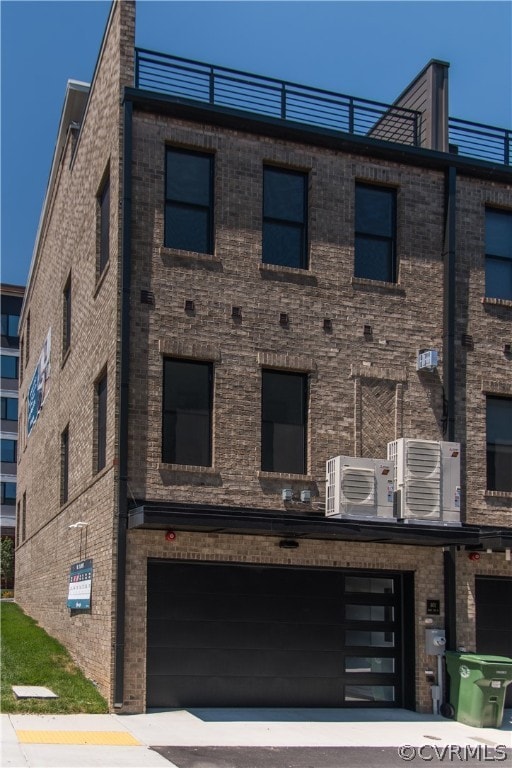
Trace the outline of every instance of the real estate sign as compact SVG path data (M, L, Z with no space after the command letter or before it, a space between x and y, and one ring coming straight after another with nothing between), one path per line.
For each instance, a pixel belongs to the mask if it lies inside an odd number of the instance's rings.
M91 604L92 579L93 571L93 563L92 559L88 559L71 565L69 580L67 607L73 609L85 609L90 608Z

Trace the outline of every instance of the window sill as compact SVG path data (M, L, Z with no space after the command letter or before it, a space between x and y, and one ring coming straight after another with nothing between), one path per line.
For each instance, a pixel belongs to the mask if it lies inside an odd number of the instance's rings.
M172 472L202 474L215 475L219 474L214 467L195 465L186 465L162 462L159 462L156 469L169 472Z
M102 286L105 281L106 275L108 274L110 263L110 259L106 264L101 273L98 277L94 290L93 295L93 299L97 299L96 298Z
M512 499L512 491L501 491L487 490L483 493L485 498L495 498Z
M482 297L481 302L484 306L486 305L493 306L508 307L512 308L512 299L505 299L486 297Z
M185 465L160 462L157 466L164 486L174 485L179 486L187 485L194 486L217 487L222 486L222 478L220 473L215 468L191 465Z
M183 266L187 266L203 268L215 271L222 271L222 260L214 254L203 253L160 246L159 254L165 266L172 266L177 263Z
M280 265L276 265L268 263L260 263L259 268L262 279L286 282L293 282L298 284L317 285L318 281L317 276L306 268L289 267Z
M303 474L286 473L265 471L262 470L257 472L258 479L272 480L281 481L291 481L306 482L310 483L315 481L311 475Z
M381 292L399 295L405 295L405 290L397 283L369 279L352 276L351 283L355 288L370 288L376 291Z

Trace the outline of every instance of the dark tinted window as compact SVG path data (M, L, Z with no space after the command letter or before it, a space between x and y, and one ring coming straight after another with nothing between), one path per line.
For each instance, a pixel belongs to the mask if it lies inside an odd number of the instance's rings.
M63 292L63 354L65 354L70 347L71 339L71 319L72 309L71 286L71 274L68 278L66 285Z
M97 421L97 472L105 467L106 461L107 410L107 375L105 374L97 384L96 389Z
M213 155L176 149L168 149L166 159L166 199L165 222L165 245L168 247L204 253L212 253L213 249Z
M300 268L306 268L306 213L307 209L306 196L306 174L267 167L264 171L263 241L263 263Z
M69 429L68 427L61 433L61 504L66 503L68 499L69 491Z
M512 491L512 398L487 397L487 490Z
M102 273L109 259L110 241L110 179L108 178L104 184L99 200L100 230L99 253L99 273Z
M512 213L488 209L486 215L486 296L491 298L512 299Z
M13 379L18 379L18 357L2 354L0 357L0 363L1 367L0 374L2 378Z
M173 463L200 466L211 466L212 379L213 371L210 363L168 359L164 361L163 442L163 461Z
M16 421L18 417L18 398L1 397L1 419L8 420Z
M10 439L1 439L1 462L14 463L17 461L17 441Z
M14 339L18 338L19 315L1 313L1 335Z
M396 196L394 190L357 184L355 192L355 262L354 275L358 277L389 282L396 282L395 231L395 218Z
M277 472L304 474L306 470L306 420L307 376L303 374L285 373L265 369L262 373L262 435L261 462L262 470Z
M1 503L4 505L15 505L16 499L16 483L12 482L1 482Z

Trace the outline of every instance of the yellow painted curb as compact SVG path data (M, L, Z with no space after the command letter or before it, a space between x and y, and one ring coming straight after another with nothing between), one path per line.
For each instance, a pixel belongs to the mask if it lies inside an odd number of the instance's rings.
M86 745L125 746L141 746L141 743L130 734L126 732L106 731L85 731L31 730L17 730L16 734L19 742L27 744L53 744Z

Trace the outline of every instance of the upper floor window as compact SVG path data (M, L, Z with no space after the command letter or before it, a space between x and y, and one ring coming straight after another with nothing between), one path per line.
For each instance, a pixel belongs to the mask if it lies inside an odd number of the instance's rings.
M1 397L1 419L6 420L17 421L18 415L18 399L9 397Z
M1 335L10 339L14 340L18 339L19 334L18 330L19 322L19 315L5 313L1 313Z
M487 396L487 405L486 423L487 431L487 490L512 491L512 398Z
M355 190L355 256L354 275L357 277L389 282L396 282L397 278L396 259L396 195L395 190L382 187L373 186L357 183Z
M0 373L1 378L12 379L18 379L19 363L18 356L2 354L0 357L0 364L1 368Z
M15 505L16 501L16 482L5 482L1 481L1 505Z
M264 471L302 474L306 473L306 435L307 413L307 374L291 373L269 370L262 370L262 423L261 446L261 467Z
M9 439L2 438L0 442L1 454L1 461L8 463L16 463L17 459L17 440Z
M486 297L512 300L512 212L487 209L485 217L486 270Z
M213 155L204 153L168 147L166 155L166 192L165 215L165 246L172 248L204 253L213 253Z
M307 174L268 166L264 168L263 201L263 263L305 269L307 266L307 195Z
M71 327L72 305L71 282L71 273L68 277L66 284L63 291L63 313L62 350L64 356L70 347L71 341Z
M98 241L98 273L100 276L109 260L110 250L110 178L107 176L102 186L98 199L98 222L99 226Z
M61 450L60 497L61 504L67 503L69 496L69 426L67 426L61 434L60 446Z
M96 402L96 470L99 471L105 467L106 463L107 415L107 374L105 373L96 384L95 392Z
M174 359L165 359L164 365L163 422L162 457L164 462L198 466L211 466L213 367L211 363Z

